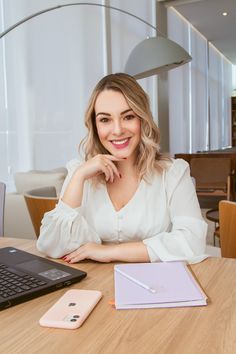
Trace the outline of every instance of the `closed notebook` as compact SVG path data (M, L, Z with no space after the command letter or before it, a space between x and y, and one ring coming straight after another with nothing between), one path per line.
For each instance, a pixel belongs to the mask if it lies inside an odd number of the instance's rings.
M207 297L188 268L185 262L160 262L157 263L118 264L114 268L115 294L115 305L116 309L152 308L173 307L198 306L207 305ZM131 280L130 277L151 288L153 292ZM123 275L119 273L119 269L123 274ZM128 275L128 279L124 274L124 273Z

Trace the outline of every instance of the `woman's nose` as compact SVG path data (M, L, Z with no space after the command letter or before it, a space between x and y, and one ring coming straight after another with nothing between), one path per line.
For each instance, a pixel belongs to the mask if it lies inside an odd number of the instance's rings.
M115 123L114 121L113 132L115 135L121 135L123 132L123 126L121 121L116 121Z

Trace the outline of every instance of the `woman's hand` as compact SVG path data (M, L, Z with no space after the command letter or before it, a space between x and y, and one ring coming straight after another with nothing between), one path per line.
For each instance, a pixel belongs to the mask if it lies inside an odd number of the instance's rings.
M114 246L115 245L104 245L93 243L88 243L79 247L78 249L67 255L62 258L65 261L69 263L74 263L79 262L85 259L89 259L100 262L110 262L113 260L112 257Z
M62 201L66 204L73 208L76 208L80 206L82 201L84 184L85 180L99 175L104 174L106 182L114 182L115 177L122 178L114 162L117 161L124 161L124 159L115 157L115 156L107 154L99 154L94 157L90 159L85 162L79 167L77 169L74 173L71 179L66 188L63 196L62 197Z
M83 180L84 180L97 176L104 173L106 182L113 182L116 175L119 179L121 177L117 168L114 162L117 161L124 161L124 159L115 157L115 156L107 154L99 154L94 157L88 160L81 165L77 170L75 174L79 175Z

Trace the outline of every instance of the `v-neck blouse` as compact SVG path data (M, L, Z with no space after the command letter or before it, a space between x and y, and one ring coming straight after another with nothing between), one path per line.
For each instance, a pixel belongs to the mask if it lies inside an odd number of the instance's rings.
M138 194L139 194L139 190L141 189L143 184L143 180L141 180L138 185L133 195L130 199L121 209L117 210L115 208L114 204L113 204L111 199L106 185L103 185L105 194L105 196L108 200L108 202L114 210L114 212L118 213L122 211L131 204L135 203L137 193Z
M87 242L106 243L116 243L142 241L147 247L150 261L165 261L184 260L190 263L198 262L207 257L205 253L207 225L202 217L193 182L190 176L188 163L181 159L169 161L165 170L161 173L153 175L152 181L148 183L142 180L133 196L125 206L116 211L109 196L106 185L101 184L94 187L88 179L85 183L81 207L73 209L60 200L55 209L45 214L43 219L37 246L39 250L52 257L57 258L71 252ZM72 160L67 164L68 174L61 192L62 196L71 177L80 164L79 160Z

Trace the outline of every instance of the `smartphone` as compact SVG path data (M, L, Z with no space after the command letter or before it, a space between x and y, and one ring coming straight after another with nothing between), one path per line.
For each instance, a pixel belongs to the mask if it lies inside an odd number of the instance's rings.
M92 290L88 290L70 289L40 318L39 323L40 325L46 327L62 328L67 329L75 329L81 326L90 313L102 297L102 293L100 291Z

